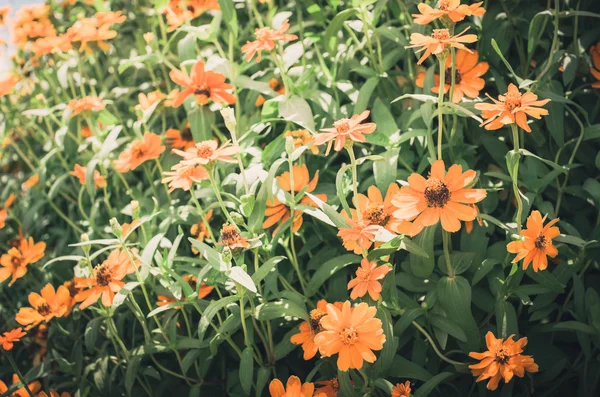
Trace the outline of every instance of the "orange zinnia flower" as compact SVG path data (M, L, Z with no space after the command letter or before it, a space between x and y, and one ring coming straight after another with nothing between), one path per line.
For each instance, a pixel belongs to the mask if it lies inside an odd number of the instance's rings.
M67 107L73 111L72 116L74 116L82 112L87 111L92 111L97 112L103 110L107 105L101 101L103 100L99 97L93 96L87 96L80 99L74 99L70 101Z
M322 386L317 389L317 393L323 393L327 397L337 397L339 392L341 389L338 378L334 377L333 379L329 380L316 382L316 384Z
M597 81L592 84L592 88L600 88L600 41L590 48L590 52L593 66L590 69L590 71Z
M256 41L249 41L244 45L242 46L241 50L246 56L245 60L248 62L257 54L257 62L261 62L261 53L263 50L268 51L272 51L275 47L275 41L289 41L296 40L298 37L292 34L284 34L289 29L290 25L287 19L286 19L278 30L273 30L267 27L259 28L255 29Z
M34 174L29 178L22 184L22 189L25 191L30 189L36 186L39 182L39 176L38 174Z
M386 265L378 266L376 262L371 262L367 259L363 258L360 266L356 271L356 277L349 282L347 288L352 290L350 298L354 300L365 295L368 291L369 296L375 301L379 300L380 294L382 290L382 286L379 280L383 279L387 273L391 271L391 267Z
M65 52L71 50L72 46L71 39L68 35L64 35L60 34L62 35L45 37L37 39L31 46L31 51L37 59L42 56L57 52Z
M356 254L361 254L363 250L369 249L374 241L377 234L382 227L378 225L373 225L367 222L350 219L346 219L350 227L344 228L340 228L337 235L343 239L343 245L347 250L352 251ZM343 213L346 218L345 213Z
M47 323L55 317L62 317L68 309L67 305L69 298L69 290L62 285L56 290L51 284L47 284L41 291L41 295L37 293L33 292L29 294L28 299L31 306L20 309L15 318L20 325L26 326L27 331L39 324L43 321Z
M408 178L409 186L403 186L391 202L399 209L392 215L401 220L413 220L417 227L424 227L433 225L441 221L443 229L449 232L457 232L461 226L460 221L473 221L477 215L477 211L469 205L482 201L486 196L486 191L482 189L465 188L475 180L476 172L472 170L462 171L461 165L452 165L446 174L443 160L436 160L432 165L429 178L425 179L421 175L414 173Z
M172 106L176 108L182 104L188 96L193 95L198 105L206 105L211 100L216 103L223 104L234 104L236 100L235 96L228 92L234 89L233 85L225 83L225 75L211 71L205 71L205 66L203 62L198 60L192 68L191 74L189 75L183 71L175 69L169 73L170 78L177 84L186 88L177 94L174 99Z
M354 115L349 119L342 119L335 122L333 128L322 129L323 133L315 135L314 140L315 144L319 146L325 143L329 142L326 153L327 155L331 148L333 140L335 140L334 150L340 151L344 148L347 139L356 142L365 142L366 140L365 134L370 134L376 130L376 123L368 123L360 124L369 117L370 111L366 110L359 115Z
M392 394L391 397L410 397L411 395L411 390L410 383L411 382L407 381L403 384L399 383L394 386L392 390Z
M82 166L76 163L73 171L69 172L70 175L77 177L82 185L86 185L86 176L87 168ZM95 170L93 178L95 183L95 188L102 188L106 186L106 178L100 174L99 170Z
M280 95L284 95L285 93L285 88L281 81L278 80L274 78L271 78L268 83L270 88L274 91ZM255 103L255 107L259 107L263 105L265 101L265 98L261 95L259 95Z
M339 353L337 365L341 371L346 371L351 368L361 369L364 361L371 363L375 362L376 357L372 350L381 350L386 340L382 327L382 321L374 317L377 311L376 307L370 307L365 303L361 303L352 309L350 302L345 301L341 310L331 304L327 305L327 315L320 320L323 331L316 336L314 342L318 345L321 356L328 357Z
M5 227L5 223L8 216L8 212L7 211L13 203L16 198L14 194L11 193L5 202L2 208L0 208L0 229L4 228Z
M272 397L314 397L323 397L324 395L320 393L314 396L314 383L306 383L302 384L299 378L295 376L290 376L288 380L285 389L282 383L279 379L275 379L270 383L269 388L270 393Z
M3 6L1 7L0 8L0 26L5 24L6 22L6 18L11 9L11 7L9 6Z
M516 123L520 127L527 132L531 132L531 128L527 125L527 115L538 119L549 114L548 110L540 107L548 103L551 99L538 100L538 96L531 92L521 94L516 86L511 83L508 88L508 92L504 95L500 95L497 101L486 94L494 103L479 103L475 104L475 108L482 111L483 118L487 119L481 125L487 130L496 130L502 128L503 126Z
M209 175L206 169L200 165L186 165L182 163L178 163L171 168L171 171L167 171L163 172L164 177L161 182L164 183L168 183L170 193L176 189L181 189L188 192L192 187L194 183L209 179Z
M267 200L265 214L267 218L261 226L266 229L272 226L278 222L281 224L288 220L291 214L289 207L285 204L280 202L275 196L271 200ZM318 170L311 181L306 165L293 165L294 183L293 190L296 194L306 187L306 192L313 192L318 182ZM291 192L291 174L287 171L276 178L279 185L285 192ZM302 211L298 209L295 209L292 229L294 233L299 230L303 222ZM318 206L308 197L304 195L299 202L299 204L315 207ZM326 194L318 194L315 196L324 201L328 200ZM273 233L273 236L279 228L278 226Z
M164 12L167 18L167 22L169 26L168 31L170 32L188 21L198 17L208 10L220 10L218 0L170 0L169 4ZM185 7L182 7L182 2Z
M127 274L135 273L135 268L130 262L127 253L118 249L116 249L111 252L106 260L101 264L95 267L92 275L87 278L74 277L74 281L77 288L85 289L77 293L76 300L81 303L80 308L82 310L94 303L101 297L102 304L106 306L112 306L113 300L115 295L125 284L122 280ZM140 261L135 261L136 267L140 265ZM133 249L131 255L134 256L135 252Z
M304 360L310 360L316 355L318 348L314 343L314 337L323 330L320 325L320 321L327 313L327 300L322 299L317 302L317 307L310 312L310 321L304 321L299 326L299 333L293 335L289 340L294 344L301 345L303 350L303 356ZM342 306L341 302L335 302L333 305L340 309Z
M117 36L117 32L110 29L112 24L122 24L126 19L121 10L116 12L98 12L93 18L82 18L67 30L67 34L71 39L72 42L81 42L80 51L84 51L89 54L92 50L89 45L91 43L96 43L97 47L104 51L108 51L109 45L105 42Z
M71 397L71 395L67 392L63 392L59 395L54 389L51 389L50 392L50 397ZM44 392L43 391L36 396L37 397L48 397L48 395Z
M497 340L491 332L486 333L486 342L488 351L482 353L472 352L469 355L481 362L470 366L473 376L478 376L477 382L488 379L487 388L495 391L502 377L507 384L515 375L522 378L525 372L538 372L538 366L534 361L532 356L522 355L523 349L527 342L527 337L522 338L515 342L512 335L505 340L501 338Z
M456 54L455 83L454 92L452 100L455 103L459 103L465 95L470 98L477 98L480 90L484 89L485 81L480 77L486 73L489 67L487 62L478 63L478 52L474 50L471 52L464 50L458 50ZM451 65L452 61L451 57L447 57L446 61L444 94L449 93L451 86ZM440 74L434 74L435 86L430 90L435 93L439 93ZM416 84L418 87L423 88L424 84L425 73L421 72L417 77Z
M14 74L9 74L9 75L4 78L5 79L0 80L0 97L5 96L13 92L14 88L19 81L18 75Z
M16 20L13 29L14 42L22 49L27 44L28 40L44 37L56 36L56 31L52 23L49 18L50 10L50 6L42 5L34 5L36 6L21 7L16 13Z
M228 224L224 224L220 232L221 240L221 244L231 249L240 248L245 248L249 246L248 239L241 236L240 232L235 225Z
M173 148L185 151L186 150L193 147L195 144L189 125L181 131L174 129L168 129L165 134L166 136L166 143Z
M359 211L364 222L373 225L378 225L392 232L397 232L403 222L391 216L397 208L392 203L392 199L400 190L399 186L395 183L391 183L388 188L384 199L379 189L375 186L369 186L366 197L363 193L359 194L357 198L352 199L354 206L358 209L350 209L351 217L348 218L345 211L341 214L347 219L357 220Z
M292 137L295 149L296 149L302 146L306 146L310 149L313 154L318 154L319 150L314 141L314 137L306 130L296 130L292 131L287 131L284 133L284 137Z
M159 89L148 94L140 93L138 94L138 98L139 104L134 108L137 110L142 112L148 109L157 102L167 97Z
M411 14L414 18L414 23L423 25L431 22L439 18L445 17L455 23L461 21L468 16L481 16L485 14L486 10L480 6L484 2L480 2L468 5L464 4L460 4L460 0L440 0L439 2L438 9L435 9L425 3L419 3L418 7L420 14Z
M80 288L78 288L73 280L69 281L63 282L63 286L68 289L69 293L69 298L67 301L67 310L64 315L65 317L69 316L69 315L77 302L77 295L80 291Z
M157 294L157 301L156 305L160 307L161 306L165 306L169 304L174 303L178 301L175 297L161 294ZM201 284L198 293L198 298L203 299L213 291L214 287L201 282ZM187 275L182 278L189 284L194 291L195 291L197 287L197 277L191 275ZM182 301L186 301L186 297L183 297Z
M157 134L146 132L142 140L133 141L131 145L120 154L118 159L113 162L116 170L122 173L133 170L148 160L157 159L164 151L166 147L161 144L161 139Z
M124 223L121 225L122 235L123 237L127 236L130 230L137 225L138 221L139 220L135 219L130 223Z
M0 282L3 282L12 276L11 282L9 283L9 287L13 285L16 280L24 276L27 272L27 266L38 261L44 256L44 252L47 244L43 242L34 243L33 238L25 239L21 234L16 246L9 249L9 251L0 258Z
M206 223L201 219L199 222L191 226L190 231L191 235L195 237L199 241L203 241L210 236L209 229L210 225ZM207 222L211 220L213 215L213 211L211 208L205 215ZM198 252L192 245L192 251L194 254L198 254Z
M184 151L173 149L172 152L182 157L183 157L182 164L191 166L194 165L200 165L204 166L215 161L221 161L229 163L236 163L236 160L232 156L238 153L240 149L236 146L232 146L228 141L219 148L217 140L209 140L197 143L192 147Z
M23 387L16 390L9 395L12 397L28 397L30 396L26 388ZM41 384L39 381L35 381L28 384L27 387L30 391L34 393L38 393L41 389ZM5 383L0 380L0 394L6 393L9 389ZM21 383L17 374L13 374L12 380L12 384L15 385Z
M442 53L449 47L453 47L466 50L468 52L472 52L461 43L472 43L477 41L477 36L473 34L462 35L469 29L467 28L460 33L454 36L451 36L448 29L434 29L434 30L431 36L426 36L419 33L412 33L411 36L410 46L405 46L405 48L412 48L421 47L415 52L418 53L425 51L417 63L420 65L431 54L437 55Z
M15 342L20 342L20 338L24 337L26 334L21 327L17 328L3 333L3 335L0 335L0 344L5 351L10 351L13 347Z
M523 238L522 240L510 242L507 246L508 252L518 254L511 263L516 263L523 259L523 269L526 270L531 262L534 271L545 270L548 265L547 255L553 258L557 256L558 251L551 241L560 234L559 228L554 226L559 220L559 218L554 219L544 226L547 215L542 218L540 212L536 210L531 213L527 220L527 229L522 230L520 234Z

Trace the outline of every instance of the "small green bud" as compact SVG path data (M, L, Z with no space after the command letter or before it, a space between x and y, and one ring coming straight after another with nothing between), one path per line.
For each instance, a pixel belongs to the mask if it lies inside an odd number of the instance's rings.
M237 212L231 212L230 215L232 219L236 225L243 224L244 222L244 217L240 214Z
M131 203L131 210L133 219L139 219L140 217L140 211L139 202L136 200L132 200Z
M222 258L226 263L231 262L231 261L233 257L231 249L228 247L224 247L222 254Z
M113 233L118 239L121 239L122 237L122 227L116 219L115 217L111 218L109 222Z

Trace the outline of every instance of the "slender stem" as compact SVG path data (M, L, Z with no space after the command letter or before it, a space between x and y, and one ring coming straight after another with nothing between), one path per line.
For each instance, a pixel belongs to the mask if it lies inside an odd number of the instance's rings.
M427 331L420 326L416 321L412 321L412 325L416 328L424 335L431 345L437 355L443 360L453 365L458 365L462 366L466 365L466 364L459 362L453 360L448 358L443 354L441 352L437 347L434 341Z
M233 220L225 206L224 202L215 181L214 174L217 168L213 168L213 170L208 172L211 185L221 208L228 221L233 225L237 224L233 221Z
M451 279L452 278L456 275L452 267L449 249L450 236L450 232L448 232L444 230L442 233L443 241L443 246L444 256L447 268L448 275Z
M438 98L438 130L437 153L437 158L438 160L442 159L442 146L443 124L443 113L442 111L444 94L445 84L445 64L446 56L439 56L440 74L440 80Z
M513 189L514 193L517 203L517 212L516 217L517 229L520 234L521 230L521 224L523 208L523 204L521 199L519 190L518 185L518 174L519 164L517 159L517 163L515 167L514 172L512 175L513 183ZM518 127L514 122L511 126L513 139L514 149L513 151L515 156L519 156L520 151L519 146L519 142Z
M35 397L33 393L30 389L28 385L25 381L21 373L13 359L11 354L7 352L6 352L2 349L0 349L8 360L14 372L18 377L19 380L23 385L30 397Z
M206 216L205 212L202 207L197 198L195 195L195 192L191 191L191 196L200 214L200 216L203 222L206 226L207 230L212 241L214 242L216 241L215 239L211 228L207 217Z
M292 203L290 203L290 246L291 252L290 259L294 267L299 279L301 287L304 292L306 287L306 282L300 270L295 248L294 233L295 205L295 188L293 167L293 163L290 156L288 156L288 161L290 177L290 194L292 198Z
M353 193L356 207L358 205L358 193L357 170L357 164L353 148L353 144L346 148L350 157L352 168L353 189ZM358 220L362 222L362 214L359 210L355 212L357 212Z

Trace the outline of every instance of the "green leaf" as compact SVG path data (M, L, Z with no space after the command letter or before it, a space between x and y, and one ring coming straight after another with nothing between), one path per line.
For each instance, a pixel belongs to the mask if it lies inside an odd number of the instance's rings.
M253 210L248 220L248 225L251 232L258 233L263 230L262 226L264 219L267 200L273 196L272 190L273 188L273 181L280 166L286 162L286 159L280 158L273 163L269 171L268 175L263 182L258 192Z
M277 264L287 258L283 256L277 256L272 258L271 258L261 265L257 271L252 275L252 279L255 284L259 284L271 271Z
M317 197L307 192L306 195L321 209L335 227L340 228L345 228L349 227L349 226L343 216L330 206L326 203ZM310 214L310 211L304 211L306 212Z
M457 275L469 270L476 256L476 254L472 252L454 252L450 254L450 260L453 271ZM444 255L439 257L438 266L441 272L447 275L447 269L446 260Z
M593 335L597 335L600 333L596 329L587 324L576 321L568 321L564 322L558 323L553 326L553 329L559 331L578 331Z
M370 377L376 377L386 372L390 368L397 350L397 338L394 338L394 332L391 315L385 308L381 306L377 310L377 318L381 319L382 323L382 328L386 337L386 342L385 342L377 360L371 368Z
M394 369L393 374L395 377L402 378L416 379L425 382L432 378L432 374L425 369L419 365L397 354L395 358L394 357L392 368Z
M429 320L432 325L442 331L445 332L459 340L463 342L467 342L467 338L464 332L455 322L448 318L443 316L431 313L429 317Z
M314 117L311 109L308 103L302 98L298 96L293 96L284 98L279 105L279 113L282 118L288 121L292 122L301 126L313 133L315 133Z
M425 383L419 387L415 393L415 397L426 397L430 396L432 391L442 382L454 376L454 373L447 372L443 372L437 375L436 375L430 379Z
M531 267L526 270L527 275L540 284L544 286L553 292L562 293L565 291L563 285L548 271L541 271L535 272Z
M188 240L196 250L200 253L202 257L206 259L208 262L215 270L222 271L227 268L227 264L223 260L221 254L206 244L194 238L190 237Z
M495 309L496 314L497 334L501 336L502 338L506 338L511 335L518 335L518 328L517 317L516 312L513 305L509 302L505 300L500 300L496 302Z
M324 41L326 50L332 54L337 53L336 46L338 33L343 30L343 26L344 22L358 13L358 10L354 8L350 8L342 11L335 16L328 25L324 37Z
M228 27L236 39L238 35L239 24L236 13L234 5L232 0L218 0L219 6L223 16L223 18Z
M559 147L563 147L565 140L564 135L565 133L564 128L565 104L556 101L552 101L544 106L549 110L549 114L544 119L551 136ZM554 80L550 82L548 89L564 98L564 88L558 81Z
M98 163L98 159L91 159L87 165L86 170L86 176L85 180L86 182L85 184L87 192L90 198L93 198L95 195L96 187L94 178L94 174L95 168Z
M319 289L333 274L351 264L357 264L361 262L361 257L353 254L344 254L346 255L337 256L327 261L319 267L310 280L308 284L306 293L307 297L313 296Z
M271 373L271 368L265 367L259 367L257 375L256 388L256 397L260 397L263 395L262 392L268 381L270 377Z
M379 77L371 77L366 80L360 88L358 98L354 107L354 113L359 114L367 109L369 101L374 91L379 83Z
M254 366L253 349L251 346L247 346L242 353L240 361L239 372L240 383L246 395L250 394L252 388L254 371Z
M351 380L348 371L344 371L338 370L338 376L337 376L340 387L341 392L344 397L356 397L357 395L354 390L354 388Z
M291 301L284 299L278 301L265 303L261 304L256 307L255 316L258 321L266 321L284 317L297 317L308 321L308 316L306 309Z
M451 278L442 276L437 285L438 302L444 309L448 317L453 319L464 331L468 342L460 344L464 352L478 351L479 345L479 330L471 311L471 287L466 279L460 276Z
M516 74L509 63L504 56L498 45L494 38L491 39L491 44L494 49L503 62L507 68L515 78L518 84L521 84L523 80Z
M413 240L415 244L425 251L428 257L425 257L411 253L409 256L410 260L410 267L412 272L416 277L425 278L429 277L432 273L435 267L434 244L434 240L437 224L432 226L426 227Z
M346 193L344 190L344 177L346 173L352 166L352 164L348 164L340 168L336 176L336 192L339 200L347 216L350 217L351 215L351 211L346 199Z
M399 148L392 148L383 153L383 161L378 161L373 163L373 172L377 186L383 195L385 195L390 184L395 183L397 176L397 167L400 150Z
M550 10L546 10L536 14L531 21L529 25L528 40L528 46L527 51L529 56L531 57L537 45L543 34L543 30L547 23L553 16L552 11Z
M396 336L401 336L404 332L412 323L414 321L419 317L427 313L426 310L420 307L416 307L414 308L410 308L405 310L402 314L400 318L394 326L394 332Z
M198 339L203 342L204 335L210 324L213 318L220 310L229 305L240 300L238 296L228 296L217 300L211 301L202 314L198 326Z
M142 356L134 356L129 359L127 365L125 376L125 387L129 395L133 386L134 385L141 362Z
M211 125L215 123L215 117L213 112L206 106L199 106L194 110L188 113L188 117L190 124L190 128L195 142L199 142L209 140L213 138L211 129Z

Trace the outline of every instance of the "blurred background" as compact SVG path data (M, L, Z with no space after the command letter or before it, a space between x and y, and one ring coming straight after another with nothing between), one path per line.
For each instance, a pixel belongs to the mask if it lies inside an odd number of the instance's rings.
M13 52L14 48L10 34L10 24L16 10L21 7L34 4L39 4L43 2L42 0L0 0L0 7L6 6L8 5L12 7L11 13L9 14L8 23L3 26L0 26L0 39L6 42L7 46L0 47L0 79L10 68L10 60L9 55Z

